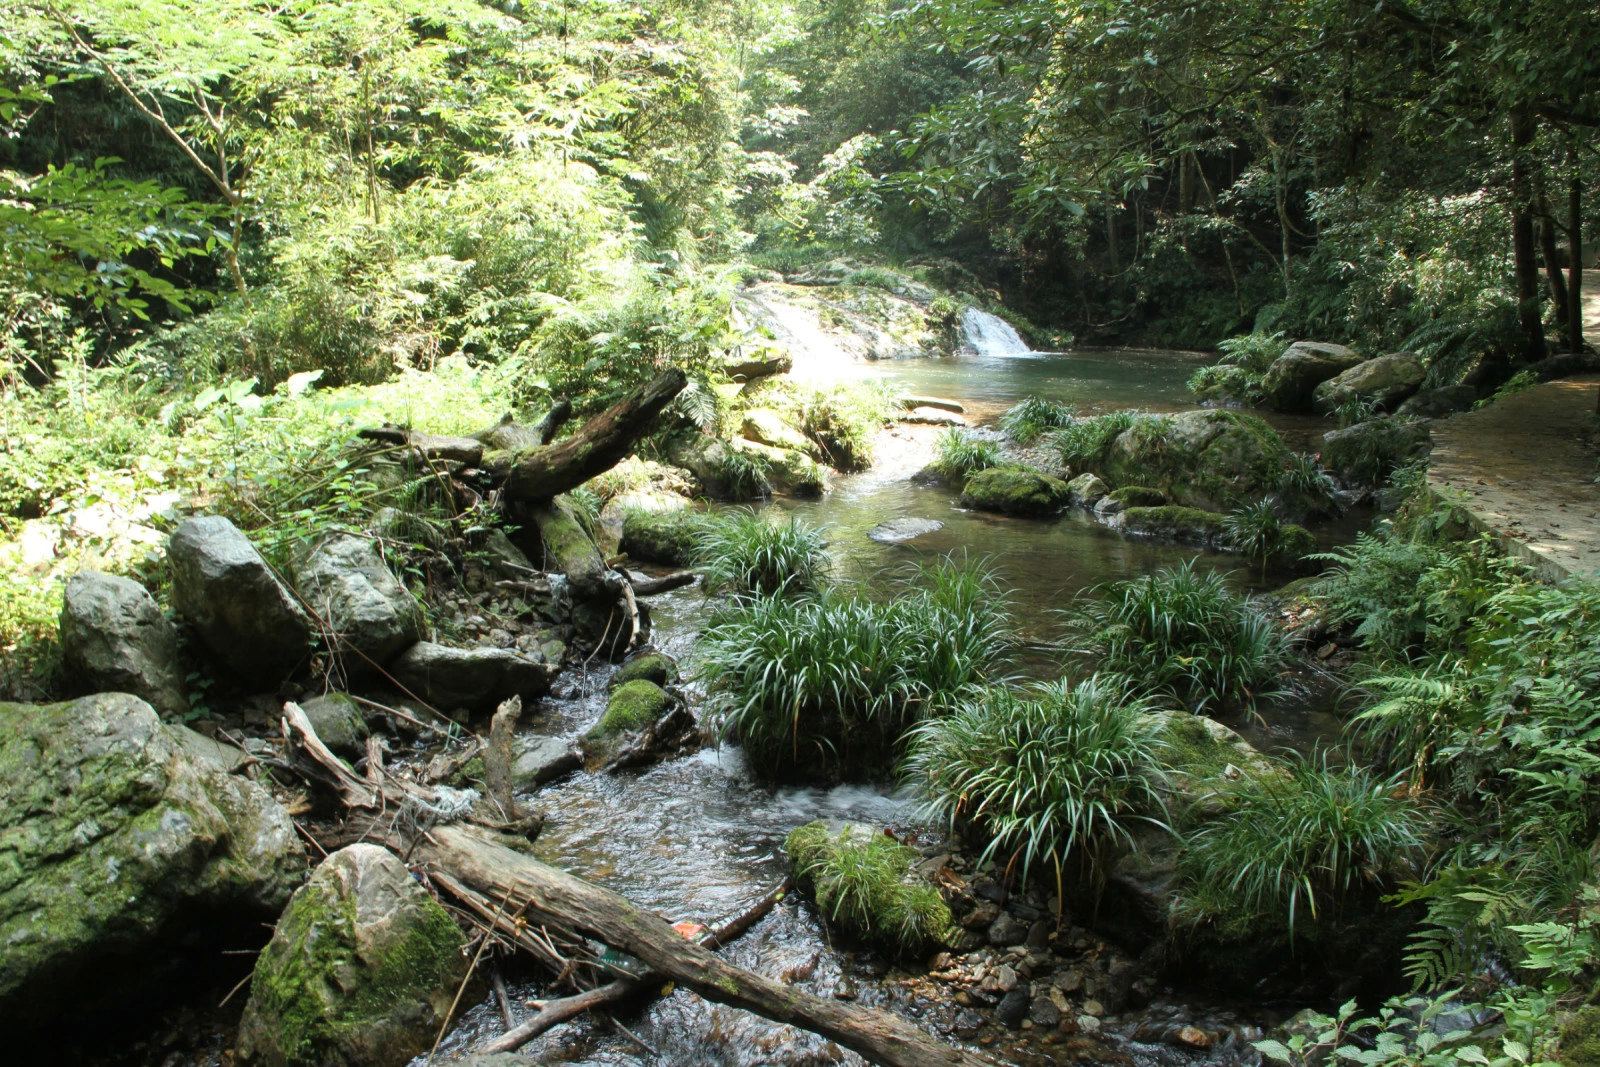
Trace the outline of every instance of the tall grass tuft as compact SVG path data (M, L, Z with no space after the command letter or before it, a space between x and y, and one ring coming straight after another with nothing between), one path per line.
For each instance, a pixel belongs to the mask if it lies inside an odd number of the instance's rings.
M1036 396L1029 396L1003 413L999 421L1001 429L1021 445L1030 445L1047 431L1061 429L1071 424L1075 413L1072 406L1042 399Z
M1211 821L1189 839L1179 873L1189 885L1189 898L1199 917L1210 917L1237 933L1283 928L1292 939L1306 920L1318 921L1356 892L1385 883L1390 874L1420 860L1429 834L1429 809L1406 795L1400 779L1376 776L1359 769L1331 769L1325 761L1301 760L1290 762L1286 778L1264 778L1229 795L1235 808L1224 817Z
M947 427L938 437L935 444L936 456L930 467L947 481L958 486L972 473L1002 465L1005 459L997 444L955 427Z
M1274 687L1289 658L1289 638L1256 610L1248 598L1231 590L1220 573L1198 570L1191 562L1092 589L1067 610L1067 622L1078 643L1076 651L1088 658L1097 670L1124 677L1132 688L1197 712L1217 706L1253 707L1258 696Z
M1009 617L979 567L948 561L920 570L899 597L883 603L827 589L802 599L762 593L725 606L707 623L697 644L698 674L707 689L706 711L725 739L741 742L753 766L767 773L871 771L892 756L904 730L921 717L969 699L1001 663L1009 647Z
M1052 438L1051 443L1063 464L1075 473L1090 470L1102 463L1116 438L1142 418L1148 417L1143 413L1131 411L1117 411L1101 415L1071 420L1068 425L1056 431Z
M723 512L705 522L695 538L694 557L704 570L706 590L769 595L796 594L816 590L824 581L829 562L825 547L824 531L792 515L781 521L769 521L765 516L745 509Z
M971 825L990 839L982 858L998 857L1026 874L1038 864L1048 864L1059 881L1066 861L1077 859L1096 872L1108 849L1129 838L1129 825L1136 820L1154 821L1164 807L1156 787L1160 726L1145 700L1130 696L1121 681L1097 676L1075 683L1064 680L1038 685L1028 690L996 689L940 718L926 720L914 728L905 776L923 795L928 813L952 826Z

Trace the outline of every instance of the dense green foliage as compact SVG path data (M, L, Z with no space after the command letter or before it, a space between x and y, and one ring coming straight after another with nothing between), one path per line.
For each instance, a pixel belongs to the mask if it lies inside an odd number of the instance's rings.
M881 767L911 723L970 698L999 665L1008 646L1007 615L990 578L976 565L946 561L920 568L907 578L903 594L886 601L875 601L827 586L811 597L757 595L722 606L707 624L698 642L699 674L707 687L707 710L726 738L742 742L754 765L774 774L846 768L857 772Z
M955 427L949 427L941 432L935 443L935 457L929 467L952 485L960 486L970 473L1000 466L1005 462L1003 454L996 443Z
M823 584L828 562L823 531L792 515L778 521L746 509L719 513L700 527L695 544L695 562L703 568L707 590L730 590L737 593L772 596L813 592Z
M1284 633L1262 615L1247 598L1231 590L1221 573L1198 569L1193 561L1089 590L1068 610L1067 619L1079 653L1098 670L1123 680L1130 689L1189 710L1254 707L1258 697L1273 690L1288 659L1289 645Z
M1042 399L1036 396L1029 396L1003 413L999 421L1000 428L1023 446L1030 445L1048 431L1070 426L1074 413L1073 409L1068 405Z
M925 720L914 729L905 775L924 797L929 815L953 827L972 826L988 841L982 858L997 857L1005 868L1026 875L1041 864L1059 880L1069 858L1096 874L1107 852L1129 839L1129 825L1138 820L1155 821L1165 807L1155 785L1160 722L1145 714L1148 702L1130 695L1122 679L1096 676L1074 683L1067 680L1041 684L1024 691L996 687L942 718Z

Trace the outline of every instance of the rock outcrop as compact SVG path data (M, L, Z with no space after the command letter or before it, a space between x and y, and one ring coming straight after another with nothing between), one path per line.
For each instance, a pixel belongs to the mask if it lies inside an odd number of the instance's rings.
M287 813L261 787L191 755L146 702L128 694L105 693L55 705L0 705L0 946L0 1014L15 1019L76 1009L112 971L135 954L159 952L165 939L195 934L225 908L273 912L290 896L303 870L303 853Z
M1196 410L1169 416L1146 416L1117 436L1097 472L1113 485L1140 485L1162 490L1172 502L1182 506L1220 512L1253 503L1276 491L1289 454L1280 436L1259 417L1232 411Z
M188 710L178 656L177 631L142 585L130 579L94 571L82 571L67 580L60 622L60 637L66 676L79 692L124 692L136 695L164 714L180 714Z

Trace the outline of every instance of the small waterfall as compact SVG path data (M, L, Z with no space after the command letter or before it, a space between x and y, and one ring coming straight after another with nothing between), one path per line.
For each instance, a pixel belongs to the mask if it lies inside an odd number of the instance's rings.
M1004 320L974 307L967 307L962 314L962 326L968 342L978 354L984 356L1028 354L1034 352L1012 326Z

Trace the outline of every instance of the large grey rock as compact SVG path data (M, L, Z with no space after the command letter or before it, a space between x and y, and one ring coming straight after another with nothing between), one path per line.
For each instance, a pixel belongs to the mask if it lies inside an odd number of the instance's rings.
M1390 410L1417 391L1426 373L1420 358L1413 353L1402 352L1382 356L1362 362L1319 384L1313 392L1313 404L1319 412L1331 413L1352 399L1359 399L1383 410Z
M1094 473L1082 473L1068 481L1068 499L1070 506L1092 508L1110 492L1109 487Z
M1261 389L1267 406L1286 412L1310 410L1314 391L1321 383L1360 363L1363 357L1343 345L1300 340L1291 345L1269 368L1262 381Z
M417 640L421 629L421 613L417 602L392 573L370 539L347 534L333 534L295 557L292 568L296 589L329 628L349 670L382 663Z
M227 666L242 674L276 675L293 669L305 657L311 632L311 621L245 535L223 516L202 516L182 521L169 542L169 559L172 570L172 602L177 611L192 624L202 643Z
M558 737L532 736L520 739L511 770L511 784L515 791L531 791L580 768L583 762L581 751L574 745Z
M679 433L667 440L667 454L672 463L689 471L703 486L708 496L719 499L728 497L730 487L725 475L729 452L727 446L707 433Z
M300 706L319 737L330 750L349 759L359 758L365 752L365 742L369 733L364 717L354 699L346 693L332 692L303 701Z
M379 845L355 844L330 855L293 896L256 964L239 1032L238 1063L263 1067L316 1064L356 1067L397 1067L429 1049L469 968L465 937L449 915L411 875L404 863Z
M753 461L772 490L797 496L815 498L828 490L827 470L803 451L772 447L741 438L730 441L730 447L736 452Z
M141 584L127 578L94 571L81 571L67 581L60 621L60 636L66 676L78 690L88 692L124 691L144 699L159 711L177 715L187 710L176 630Z
M430 642L418 642L390 664L396 679L435 706L447 711L462 709L473 711L488 709L513 695L520 695L528 703L545 694L558 668L512 650L490 647L459 648Z
M303 871L303 851L287 814L261 787L189 755L146 702L128 694L106 693L56 705L0 704L0 947L0 1016L58 1012L97 992L97 978L134 954L159 956L165 939L200 934L208 917L234 908L274 913L288 898Z

